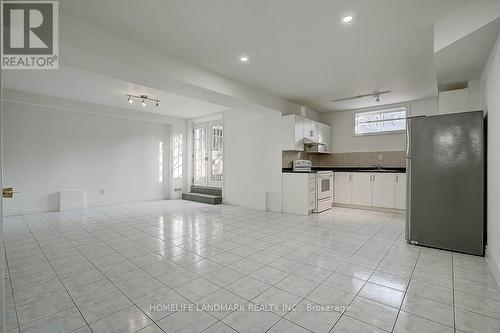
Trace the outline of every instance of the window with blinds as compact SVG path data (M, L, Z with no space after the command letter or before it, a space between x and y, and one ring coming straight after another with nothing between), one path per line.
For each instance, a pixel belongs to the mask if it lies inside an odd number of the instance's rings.
M406 119L407 107L399 107L395 108L365 112L357 112L354 116L354 125L353 134L357 135L382 134L387 133L401 132L406 130Z

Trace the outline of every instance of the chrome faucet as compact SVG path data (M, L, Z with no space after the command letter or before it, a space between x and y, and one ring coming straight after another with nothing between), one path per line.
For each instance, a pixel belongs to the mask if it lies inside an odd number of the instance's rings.
M372 164L372 166L374 166L377 170L381 170L382 167L381 164Z

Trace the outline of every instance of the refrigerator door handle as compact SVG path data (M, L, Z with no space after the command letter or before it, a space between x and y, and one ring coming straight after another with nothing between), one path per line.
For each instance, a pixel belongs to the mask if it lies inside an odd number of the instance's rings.
M407 175L406 180L407 184L406 189L407 194L406 197L405 225L405 237L408 242L411 242L411 236L412 204L412 170L411 147L411 128L412 124L411 119L407 119L406 128L407 126L406 135L406 171Z
M412 120L408 119L407 120L406 129L407 127L406 134L406 157L407 159L410 158L410 133L411 121Z
M411 165L412 161L411 159L407 159L406 168L407 175L406 180L406 193L407 191L406 200L405 223L405 239L409 242L411 242L411 230L412 202L412 189L411 172L412 174Z

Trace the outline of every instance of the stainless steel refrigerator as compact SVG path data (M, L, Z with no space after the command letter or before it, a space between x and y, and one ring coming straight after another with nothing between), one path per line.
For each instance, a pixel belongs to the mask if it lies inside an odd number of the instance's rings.
M484 255L484 177L485 149L484 120L482 111L443 115L407 118L407 198L406 221L406 238L409 243L477 255Z

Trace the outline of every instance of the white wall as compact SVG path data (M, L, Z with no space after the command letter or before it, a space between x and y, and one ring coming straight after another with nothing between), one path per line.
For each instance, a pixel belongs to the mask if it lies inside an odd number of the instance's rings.
M81 189L86 191L86 198L89 206L123 202L160 199L168 197L168 167L165 171L165 180L161 184L158 178L159 142L163 140L168 148L168 126L163 124L66 111L57 109L5 101L3 113L4 157L4 185L13 187L20 192L14 199L5 201L5 213L12 214L33 211L58 210L58 191L66 189ZM99 193L104 189L104 194Z
M481 80L479 79L474 79L476 80L472 80L468 81L468 110L481 110L484 108L483 106L481 86Z
M439 95L439 114L446 114L463 112L479 110L483 109L482 93L481 88L481 80L479 79L469 80L467 84L467 88L440 92Z
M298 109L293 112L282 112L282 115L289 115L293 114L317 121L320 121L320 113L317 111L302 106Z
M482 76L484 102L485 110L487 113L487 140L488 144L487 151L487 248L487 259L491 269L495 276L498 284L500 284L500 205L498 204L500 196L500 173L497 171L500 170L500 64L500 36L489 58L488 64Z
M444 91L439 93L439 113L442 114L459 113L468 111L469 101L469 91L468 87L463 89L459 89L448 91Z
M439 18L435 25L434 34L434 53L440 50L480 28L492 21L500 16L500 2L497 0L467 0L443 17Z
M342 111L327 113L322 113L320 117L320 121L332 126L332 152L336 153L357 152L401 151L405 150L405 142L406 138L404 133L398 134L383 134L379 135L353 136L353 121L354 113L361 110L350 110L348 111ZM432 115L438 113L438 101L436 97L428 99L393 105L384 106L388 108L400 105L405 105L409 106L409 114L414 116L419 115ZM368 109L361 109L364 111L374 110L373 107Z
M223 195L225 203L254 208L258 208L258 192L267 191L266 209L273 211L281 211L281 156L281 113L273 111L252 111L230 110L224 113L224 128L225 132L224 153L224 184Z

